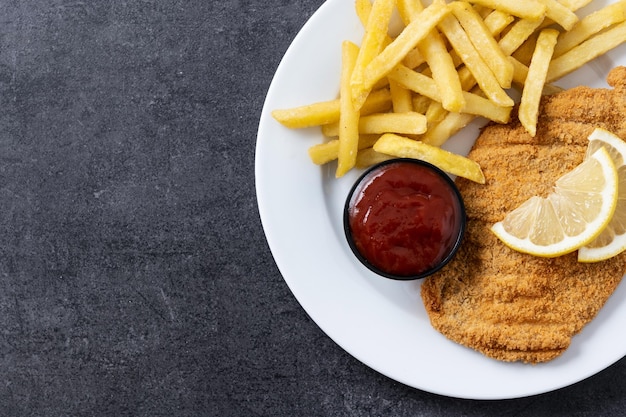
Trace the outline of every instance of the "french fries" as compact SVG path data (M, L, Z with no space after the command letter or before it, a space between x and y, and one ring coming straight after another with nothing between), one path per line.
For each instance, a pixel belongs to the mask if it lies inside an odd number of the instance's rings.
M576 14L565 6L556 0L542 0L546 6L546 17L552 20L558 24L562 27L567 30L571 30L572 28L579 20Z
M497 104L503 106L513 106L514 102L506 93L496 79L494 74L480 55L472 43L467 34L458 21L454 16L446 16L442 21L439 26L447 37L453 48L459 55L485 94L493 101Z
M353 168L362 168L392 157L408 157L424 159L455 175L463 176L477 182L485 182L481 170L466 158L438 149L451 137L477 117L500 123L508 123L514 104L509 88L521 90L518 112L519 120L531 136L536 136L539 104L542 95L560 91L554 82L602 54L626 41L626 0L620 0L580 18L576 12L592 0L434 0L426 6L419 0L355 0L355 11L365 31L360 46L347 41L343 42L339 98L292 108L274 110L271 115L287 128L307 128L319 126L326 141L309 148L309 156L316 165L337 161L336 177L340 177ZM401 32L389 31L394 11L404 26Z
M526 130L534 137L536 133L536 128L539 106L542 93L545 83L550 62L559 32L553 29L545 29L540 32L534 54L533 54L525 82L519 108L519 120Z
M546 7L544 3L540 1L534 0L474 0L471 2L488 8L501 11L517 17L536 21L544 18L546 11Z
M364 84L364 73L367 66L380 52L383 48L389 25L394 5L394 0L374 0L371 11L368 14L367 23L365 27L365 34L363 38L352 74L350 76L350 82L351 88L355 89L352 94L353 97L359 96L363 101L354 103L358 111L364 101L367 95L361 95L359 89Z
M400 136L388 133L384 135L374 144L373 149L377 152L398 157L420 159L438 166L445 171L455 175L461 176L479 183L484 183L485 179L484 175L479 165L475 162L462 156L451 153L436 146L429 145L422 142L413 140Z
M626 41L626 22L622 22L572 48L567 52L551 61L546 82L552 82L566 75L579 68L586 63L605 53Z
M619 23L626 20L626 0L616 2L587 16L578 22L570 31L562 33L559 38L558 43L554 51L554 57L557 57L570 50L577 45L583 42L592 36L612 25Z
M350 93L350 87L351 77L354 71L360 48L350 41L344 41L342 44L342 65L340 87L339 139L338 158L338 162L336 172L337 179L355 166L358 148L359 134L359 123L360 113L354 106Z
M434 30L418 45L418 49L428 64L432 73L433 79L436 85L442 106L447 110L456 112L461 111L465 103L462 93L462 86L452 58L449 53L443 40L438 31Z
M508 89L511 85L514 70L513 65L499 46L481 17L475 9L471 7L469 3L459 1L450 4L454 15L460 23L477 52L483 59L501 86Z
M413 49L431 32L443 17L447 15L450 11L446 4L441 0L435 0L432 4L419 13L400 34L397 38L369 63L365 69L363 81L352 85L352 93L355 104L355 108L359 109L370 90L376 83L385 76Z

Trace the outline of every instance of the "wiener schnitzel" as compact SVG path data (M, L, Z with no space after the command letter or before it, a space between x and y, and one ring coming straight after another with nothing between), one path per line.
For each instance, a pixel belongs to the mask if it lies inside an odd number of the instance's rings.
M537 363L551 360L563 353L570 346L571 338L593 319L619 284L626 270L626 252L604 262L587 264L578 262L576 253L554 258L540 258L510 250L489 231L490 226L533 195L547 196L555 180L582 162L588 142L587 137L598 126L626 139L626 67L617 67L609 73L607 80L612 89L594 89L581 86L542 98L536 136L531 138L516 118L507 125L491 124L484 128L468 156L480 164L486 178L486 184L482 185L460 178L456 180L466 206L468 221L465 239L455 258L438 274L430 277L423 282L421 293L423 301L433 327L450 339L498 360Z

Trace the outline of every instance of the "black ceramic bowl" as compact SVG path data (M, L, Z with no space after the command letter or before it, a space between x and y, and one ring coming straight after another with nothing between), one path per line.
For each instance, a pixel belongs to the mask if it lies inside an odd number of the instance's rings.
M462 241L466 224L466 214L462 198L453 180L444 171L429 163L414 159L391 159L378 164L365 171L351 188L344 207L344 230L349 246L359 261L370 270L384 277L397 280L412 280L424 278L438 271L454 257Z

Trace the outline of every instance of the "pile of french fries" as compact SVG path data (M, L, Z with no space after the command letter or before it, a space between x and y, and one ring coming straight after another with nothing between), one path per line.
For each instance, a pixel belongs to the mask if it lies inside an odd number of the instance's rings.
M340 177L354 167L362 168L393 157L408 157L426 160L453 174L484 183L484 178L479 166L466 158L440 149L441 145L476 117L482 117L498 123L508 123L514 103L510 93L513 88L521 91L518 113L519 120L530 135L535 136L541 95L559 91L552 83L613 48L626 41L626 0L619 1L581 18L575 12L592 0L434 0L427 6L416 0L355 0L355 10L365 30L360 46L343 40L339 98L289 109L274 110L271 115L283 125L292 128L321 127L325 141L308 149L313 163L322 164L337 160L336 177ZM395 12L404 24L397 36L391 37L389 28Z

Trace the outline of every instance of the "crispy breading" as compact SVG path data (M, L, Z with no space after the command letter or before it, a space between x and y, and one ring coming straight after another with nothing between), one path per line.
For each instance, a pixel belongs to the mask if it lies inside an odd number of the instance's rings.
M606 261L590 264L578 262L576 253L550 259L519 253L507 247L489 230L492 224L504 218L506 214L533 195L544 196L551 192L555 180L582 162L588 141L587 137L597 127L602 127L626 139L626 67L617 67L610 72L607 80L612 89L593 89L581 86L542 98L537 134L533 139L516 119L505 125L491 124L484 128L468 156L480 164L486 178L486 185L481 185L458 177L457 182L467 209L468 221L465 239L455 258L438 274L423 281L421 295L433 327L450 339L498 360L537 363L551 360L563 353L570 345L572 337L593 319L619 284L626 270L626 253Z

